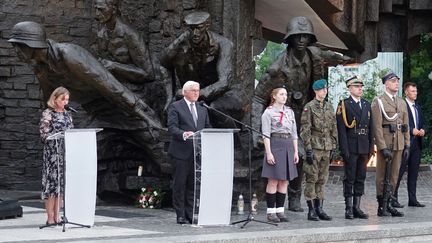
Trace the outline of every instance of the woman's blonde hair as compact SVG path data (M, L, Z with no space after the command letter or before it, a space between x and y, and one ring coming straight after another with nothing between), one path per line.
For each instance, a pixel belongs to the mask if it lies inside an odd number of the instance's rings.
M56 88L52 93L49 98L47 102L47 104L50 108L55 109L56 107L55 102L54 102L57 97L64 95L70 95L70 92L65 88L61 86L57 88Z

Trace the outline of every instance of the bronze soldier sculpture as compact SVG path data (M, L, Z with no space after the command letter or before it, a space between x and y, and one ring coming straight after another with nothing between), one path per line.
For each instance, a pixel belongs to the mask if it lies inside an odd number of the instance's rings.
M382 77L382 81L385 88L385 93L373 99L372 106L373 132L377 149L376 182L376 190L378 205L377 215L382 217L391 215L401 217L405 215L392 206L392 198L398 178L402 158L405 162L409 155L410 137L408 123L409 119L406 104L403 99L397 96L397 92L399 88L399 77L391 71Z
M165 52L161 55L161 64L168 69L172 73L177 97L181 94L181 88L186 81L191 80L199 82L201 87L200 96L200 100L203 100L212 107L227 113L237 119L241 119L244 113L243 108L246 104L243 93L241 89L234 89L235 85L233 79L234 74L233 53L233 43L228 39L216 33L209 30L210 26L210 14L206 12L194 12L185 16L184 21L189 29L183 33L167 47ZM214 127L229 127L233 126L232 122L223 117L219 116L214 112L210 112L211 120Z
M99 60L104 66L108 70L123 84L127 83L128 87L135 93L141 94L142 98L148 103L153 104L151 108L156 109L160 117L167 108L172 99L172 87L167 70L159 65L157 58L152 57L141 35L136 30L121 19L121 15L118 4L118 0L95 0L94 6L96 19L99 23L97 34L96 52L98 53ZM162 85L164 93L158 92ZM157 80L157 87L155 84Z
M369 216L360 209L361 198L364 193L364 185L366 177L367 163L373 151L372 121L371 116L371 106L369 102L361 98L363 94L363 82L356 75L346 81L346 85L350 92L350 96L339 103L336 114L338 133L339 148L344 161L344 169L343 192L345 200L345 219L362 218L366 220Z
M324 76L324 70L322 64L322 58L318 54L318 48L309 46L317 41L316 39L311 21L305 17L294 17L287 26L287 32L283 41L288 44L287 48L269 67L261 80L258 84L255 90L255 95L253 99L252 124L254 128L260 128L260 115L267 104L269 95L272 88L279 84L284 84L287 88L288 94L287 105L294 110L298 132L300 132L300 119L303 107L309 101L313 99L314 95L311 86L313 80L316 80ZM303 211L300 204L303 160L304 154L300 140L299 151L300 160L297 165L298 177L290 182L288 192L289 210L296 211Z
M164 129L157 115L142 99L117 80L96 58L83 48L77 45L68 43L58 43L46 38L45 30L40 24L33 22L20 22L13 27L11 37L8 41L13 44L20 59L32 66L41 86L46 101L50 93L58 86L63 86L69 89L74 98L86 111L100 122L102 127L119 128L117 129L133 128L136 132L140 132L146 141L151 141L155 136L153 129Z

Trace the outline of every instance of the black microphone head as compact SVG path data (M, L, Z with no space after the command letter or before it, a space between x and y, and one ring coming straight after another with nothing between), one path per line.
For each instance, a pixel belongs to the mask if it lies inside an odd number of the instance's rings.
M70 111L76 113L77 111L77 110L71 107L66 105L65 108L65 110Z
M202 101L198 101L197 104L201 106L205 106L206 105L204 101L200 100Z

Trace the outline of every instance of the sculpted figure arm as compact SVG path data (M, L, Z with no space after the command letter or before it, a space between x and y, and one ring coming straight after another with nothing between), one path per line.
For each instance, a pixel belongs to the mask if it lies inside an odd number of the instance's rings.
M233 74L233 43L227 39L222 39L219 43L219 55L217 65L218 81L206 87L201 90L200 95L204 100L212 100L216 97L230 88L232 78Z
M67 70L68 74L79 79L100 92L105 97L115 105L119 107L129 114L143 120L148 125L149 129L163 129L162 125L152 109L141 99L117 80L117 79L86 50L78 46L67 46L59 50L62 61Z
M129 29L125 27L124 30L125 34L124 39L128 49L131 58L133 62L132 64L126 64L117 62L110 60L105 59L101 59L101 63L111 72L117 76L126 78L128 80L135 82L141 82L145 81L154 80L155 76L154 73L154 69L151 56L146 45L145 44L141 35L139 35L134 29Z

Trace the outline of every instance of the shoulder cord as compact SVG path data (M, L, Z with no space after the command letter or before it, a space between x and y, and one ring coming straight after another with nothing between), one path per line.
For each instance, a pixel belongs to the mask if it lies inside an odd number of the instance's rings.
M399 114L397 113L395 114L391 117L389 117L385 111L383 104L380 98L377 98L378 103L382 113L387 121L395 121L398 117Z
M354 128L356 124L356 121L355 116L351 124L348 124L347 117L346 118L346 113L345 109L344 100L341 100L341 103L342 117L346 127L350 128Z

